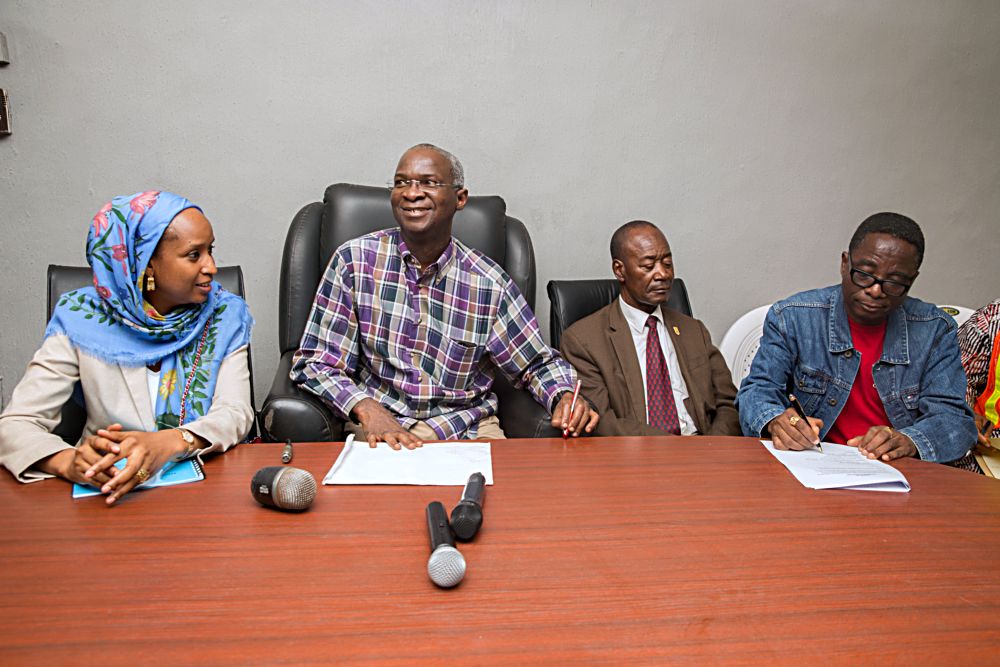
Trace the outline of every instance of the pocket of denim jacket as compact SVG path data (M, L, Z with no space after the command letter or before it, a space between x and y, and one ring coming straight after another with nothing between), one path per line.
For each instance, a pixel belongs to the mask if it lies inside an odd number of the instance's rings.
M822 394L826 393L830 380L829 376L821 371L805 366L797 366L795 370L794 377L796 391L811 394Z
M911 386L913 387L904 388L901 392L901 398L905 408L908 410L917 410L919 402L919 386Z

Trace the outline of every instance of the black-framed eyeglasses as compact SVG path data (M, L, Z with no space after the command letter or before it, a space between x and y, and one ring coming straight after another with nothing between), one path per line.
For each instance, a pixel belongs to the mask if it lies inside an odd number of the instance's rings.
M448 187L455 188L462 187L454 184L440 182L432 179L403 179L399 178L388 182L387 185L390 190L400 190L407 189L413 185L423 192L435 191L439 189Z
M852 283L858 287L867 288L877 284L885 295L893 297L897 297L905 295L912 285L912 280L909 284L897 281L880 279L872 274L853 267L853 259L848 255L850 270L850 275Z

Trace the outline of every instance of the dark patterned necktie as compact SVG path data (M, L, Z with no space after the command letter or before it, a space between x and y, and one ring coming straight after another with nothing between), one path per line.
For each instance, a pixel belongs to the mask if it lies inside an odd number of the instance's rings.
M658 319L654 316L650 316L646 323L649 330L646 345L646 362L647 406L650 425L673 434L680 434L679 420L666 362L658 339L657 328Z

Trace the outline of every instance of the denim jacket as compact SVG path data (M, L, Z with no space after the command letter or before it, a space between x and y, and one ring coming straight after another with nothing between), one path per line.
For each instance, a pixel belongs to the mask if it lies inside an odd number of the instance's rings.
M768 437L764 427L788 407L787 395L793 392L808 415L824 420L821 438L825 436L843 409L860 366L860 355L853 347L841 285L803 292L774 304L768 312L759 349L740 388L736 401L744 434L755 437ZM931 304L909 297L888 318L882 356L873 369L875 385L892 427L910 438L924 461L950 461L963 457L977 440L972 412L964 400L966 380L957 343L955 321Z

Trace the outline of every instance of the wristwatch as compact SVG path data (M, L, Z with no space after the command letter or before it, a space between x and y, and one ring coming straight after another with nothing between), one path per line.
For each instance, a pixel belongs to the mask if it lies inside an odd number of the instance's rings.
M175 428L179 432L187 447L184 453L177 456L175 460L180 461L190 457L197 448L197 442L193 434L188 430L180 428Z

